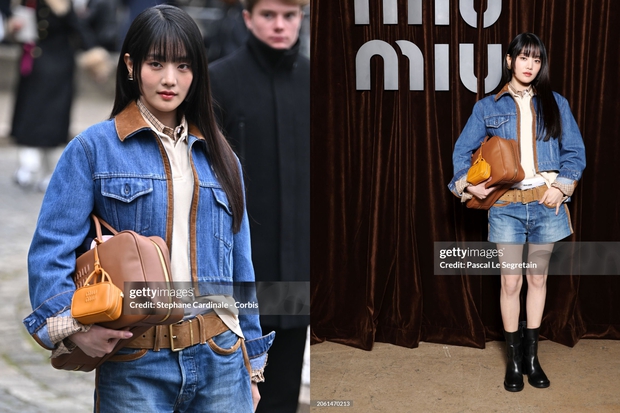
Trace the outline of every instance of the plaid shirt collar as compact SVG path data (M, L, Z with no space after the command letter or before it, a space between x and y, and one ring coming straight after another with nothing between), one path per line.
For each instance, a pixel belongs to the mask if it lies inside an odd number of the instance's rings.
M518 96L522 98L527 94L531 96L535 95L532 85L530 85L525 89L521 91L517 91L512 85L509 81L508 86L510 92L514 97Z
M148 109L139 98L136 102L140 112L147 122L157 131L164 134L169 137L174 141L181 139L187 138L187 123L184 115L179 125L174 129L167 126L160 122Z

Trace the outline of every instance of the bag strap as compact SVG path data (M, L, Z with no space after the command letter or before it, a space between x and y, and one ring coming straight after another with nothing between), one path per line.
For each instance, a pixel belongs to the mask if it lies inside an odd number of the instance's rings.
M108 273L101 267L100 261L98 253L98 248L99 242L97 242L94 248L94 269L86 279L83 286L89 285L91 280L96 274L97 276L101 275L101 282L112 282L110 277ZM94 282L97 283L97 277Z
M90 214L95 224L96 233L96 237L95 241L99 244L103 241L103 237L102 233L101 226L102 225L107 229L114 235L118 235L118 231L116 230L109 224L105 221L94 214Z
M476 160L472 163L475 164L483 160L482 153L482 148L485 143L490 139L490 136L486 136L482 142L481 141L480 147L476 151L478 152L478 156Z
M482 156L482 151L478 151L478 156L476 160L475 160L473 164L475 165L476 164L482 161L483 160L484 160ZM481 146L482 148L482 145Z

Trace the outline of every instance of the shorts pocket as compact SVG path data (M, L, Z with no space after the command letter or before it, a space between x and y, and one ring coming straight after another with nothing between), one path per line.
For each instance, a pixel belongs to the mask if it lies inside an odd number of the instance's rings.
M108 361L115 362L127 362L137 360L143 357L148 351L148 349L138 349L124 348L119 350L116 354L108 359Z
M242 339L236 335L231 331L227 331L215 337L213 337L207 340L208 345L215 353L226 356L234 353L240 348Z
M509 203L511 202L505 201L497 200L492 206L492 207L501 208L505 207L511 204Z

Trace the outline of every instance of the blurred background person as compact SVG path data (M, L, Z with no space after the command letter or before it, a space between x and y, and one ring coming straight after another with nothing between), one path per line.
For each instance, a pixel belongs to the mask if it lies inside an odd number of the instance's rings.
M5 20L12 16L11 7L10 9L11 4L11 0L0 0L0 42L4 40L5 32Z
M243 18L243 7L240 0L221 0L219 7L222 13L222 17L212 22L207 29L205 35L205 45L208 51L208 57L210 63L231 53L246 43L248 31Z
M308 58L300 53L301 44L299 35L307 0L244 0L243 18L249 31L246 43L235 52L218 60L210 66L211 85L221 127L239 156L245 170L247 193L247 207L250 218L253 259L257 281L309 281L310 269L310 71ZM281 316L261 315L261 323L265 331L276 330L276 336L264 374L266 382L258 384L262 397L257 412L297 412L307 328L309 316Z
M113 52L118 50L118 44L120 43L119 34L119 28L117 14L121 0L73 0L76 12L81 22L94 37L94 42L108 51Z
M10 134L18 146L18 167L14 175L14 182L22 188L36 188L45 191L54 166L52 150L66 143L69 137L70 115L74 92L75 53L79 48L90 49L94 46L92 36L85 32L74 11L71 0L22 0L19 6L13 12L9 26L15 40L22 44L22 52L18 64L19 73Z
M243 5L241 0L205 0L203 9L209 9L218 13L203 13L207 15L220 15L215 19L210 19L202 24L202 28L208 53L209 62L213 62L231 53L246 43L248 31L243 18ZM310 53L309 6L303 7L304 15L299 36L300 44L299 53L308 57Z

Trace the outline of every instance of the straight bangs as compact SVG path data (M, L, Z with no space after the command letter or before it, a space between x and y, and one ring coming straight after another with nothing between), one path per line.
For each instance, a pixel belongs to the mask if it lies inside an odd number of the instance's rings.
M547 56L545 47L541 40L536 35L529 33L525 33L516 37L510 45L507 52L511 57L515 58L522 54L527 57L532 57L541 59L543 66L546 66Z
M541 51L539 46L533 43L528 43L530 44L525 44L521 50L519 51L515 51L517 56L522 54L527 57L540 58L541 58Z
M196 56L191 49L189 40L184 32L178 30L178 26L173 26L166 30L157 30L161 33L154 34L147 54L144 59L153 59L162 62L183 62L191 64L196 60Z

